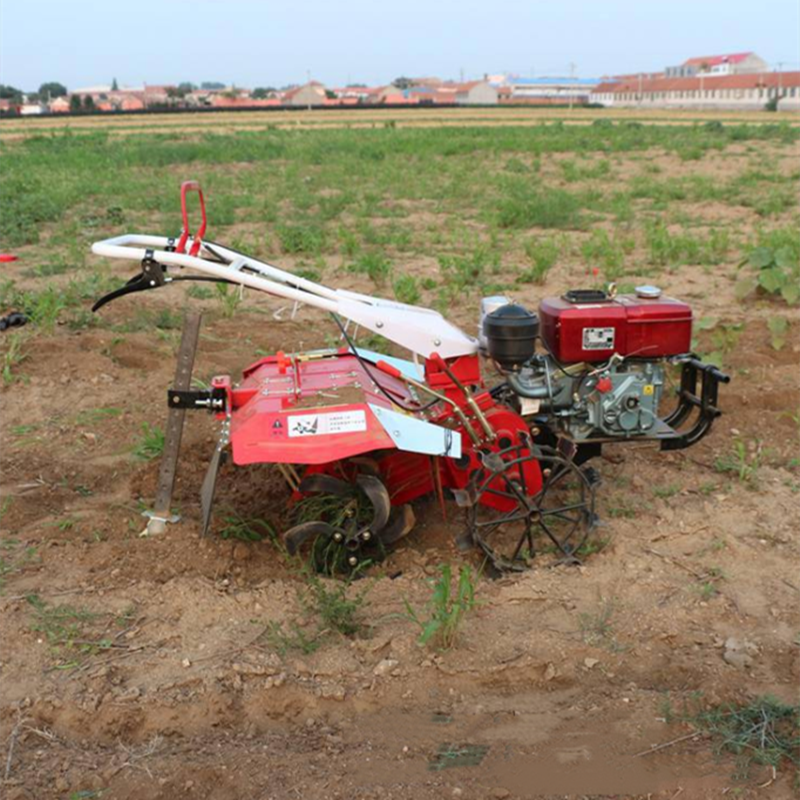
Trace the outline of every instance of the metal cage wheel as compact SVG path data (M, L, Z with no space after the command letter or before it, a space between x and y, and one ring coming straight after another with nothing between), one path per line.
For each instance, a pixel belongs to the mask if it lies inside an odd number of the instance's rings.
M560 555L562 561L579 562L580 550L586 543L595 526L594 496L595 480L592 471L582 468L550 447L535 447L530 451L510 448L485 461L484 469L476 476L472 503L467 513L468 528L473 541L488 557L497 569L503 571L521 571L530 567L537 552L553 551ZM541 489L531 495L525 484L525 464L531 461L537 461L542 475ZM486 503L499 500L508 507L501 511Z

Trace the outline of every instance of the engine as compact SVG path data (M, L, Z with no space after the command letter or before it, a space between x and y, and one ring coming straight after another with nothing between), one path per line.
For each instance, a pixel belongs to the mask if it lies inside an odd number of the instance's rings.
M656 286L641 286L632 294L616 295L594 290L572 290L561 297L543 299L537 315L501 297L485 298L482 303L481 342L485 353L497 364L522 415L545 423L552 432L577 444L642 438L658 440L664 450L688 446L705 434L716 416L717 384L730 380L711 365L703 364L691 354L692 310L685 302L664 296ZM660 413L668 365L682 366L677 408L665 416ZM688 432L676 429L698 408L698 420Z

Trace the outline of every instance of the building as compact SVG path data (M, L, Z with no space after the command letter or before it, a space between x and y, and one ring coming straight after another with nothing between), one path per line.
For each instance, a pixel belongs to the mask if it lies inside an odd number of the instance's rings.
M43 103L37 102L35 103L23 103L19 108L18 113L22 116L37 116L51 113L49 107Z
M459 105L497 105L499 96L497 87L493 86L486 80L479 80L464 83L444 84L438 88L439 93L453 91L453 102Z
M592 93L592 101L610 107L751 110L761 110L768 101L777 99L779 109L790 109L795 101L800 98L800 71L788 72L766 72L751 74L713 75L700 74L694 77L672 78L667 77L647 80L640 78L600 83Z
M665 77L670 78L693 77L701 74L708 75L727 75L760 73L768 71L768 64L753 52L738 53L690 58L678 66L669 67L665 68Z
M593 79L562 77L520 78L508 76L504 85L510 89L509 99L504 99L505 103L552 104L585 104L589 102L591 94L600 81Z
M284 105L308 107L325 105L327 96L325 88L320 82L312 81L302 86L291 89L285 92L282 99Z
M49 108L51 113L68 113L70 110L70 103L67 96L61 96L49 102Z

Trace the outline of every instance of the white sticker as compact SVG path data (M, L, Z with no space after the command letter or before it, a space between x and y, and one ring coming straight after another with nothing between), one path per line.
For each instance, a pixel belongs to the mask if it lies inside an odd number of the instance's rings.
M614 348L615 332L615 328L583 328L583 350L605 350Z
M541 405L541 400L537 399L532 399L524 397L520 397L521 415L525 416L538 413Z
M364 410L346 411L312 414L296 415L288 417L288 437L315 436L367 431L366 415Z

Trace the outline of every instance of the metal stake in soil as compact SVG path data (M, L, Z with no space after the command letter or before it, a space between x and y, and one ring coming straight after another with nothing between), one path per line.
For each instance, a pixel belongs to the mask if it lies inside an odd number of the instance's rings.
M149 519L145 532L146 535L163 533L168 522L176 522L180 519L178 515L173 515L170 510L185 415L185 408L169 408L164 445L159 472L158 487L153 511L144 512ZM188 391L191 387L192 374L202 316L200 312L188 310L185 317L180 346L177 359L174 388L179 391Z

